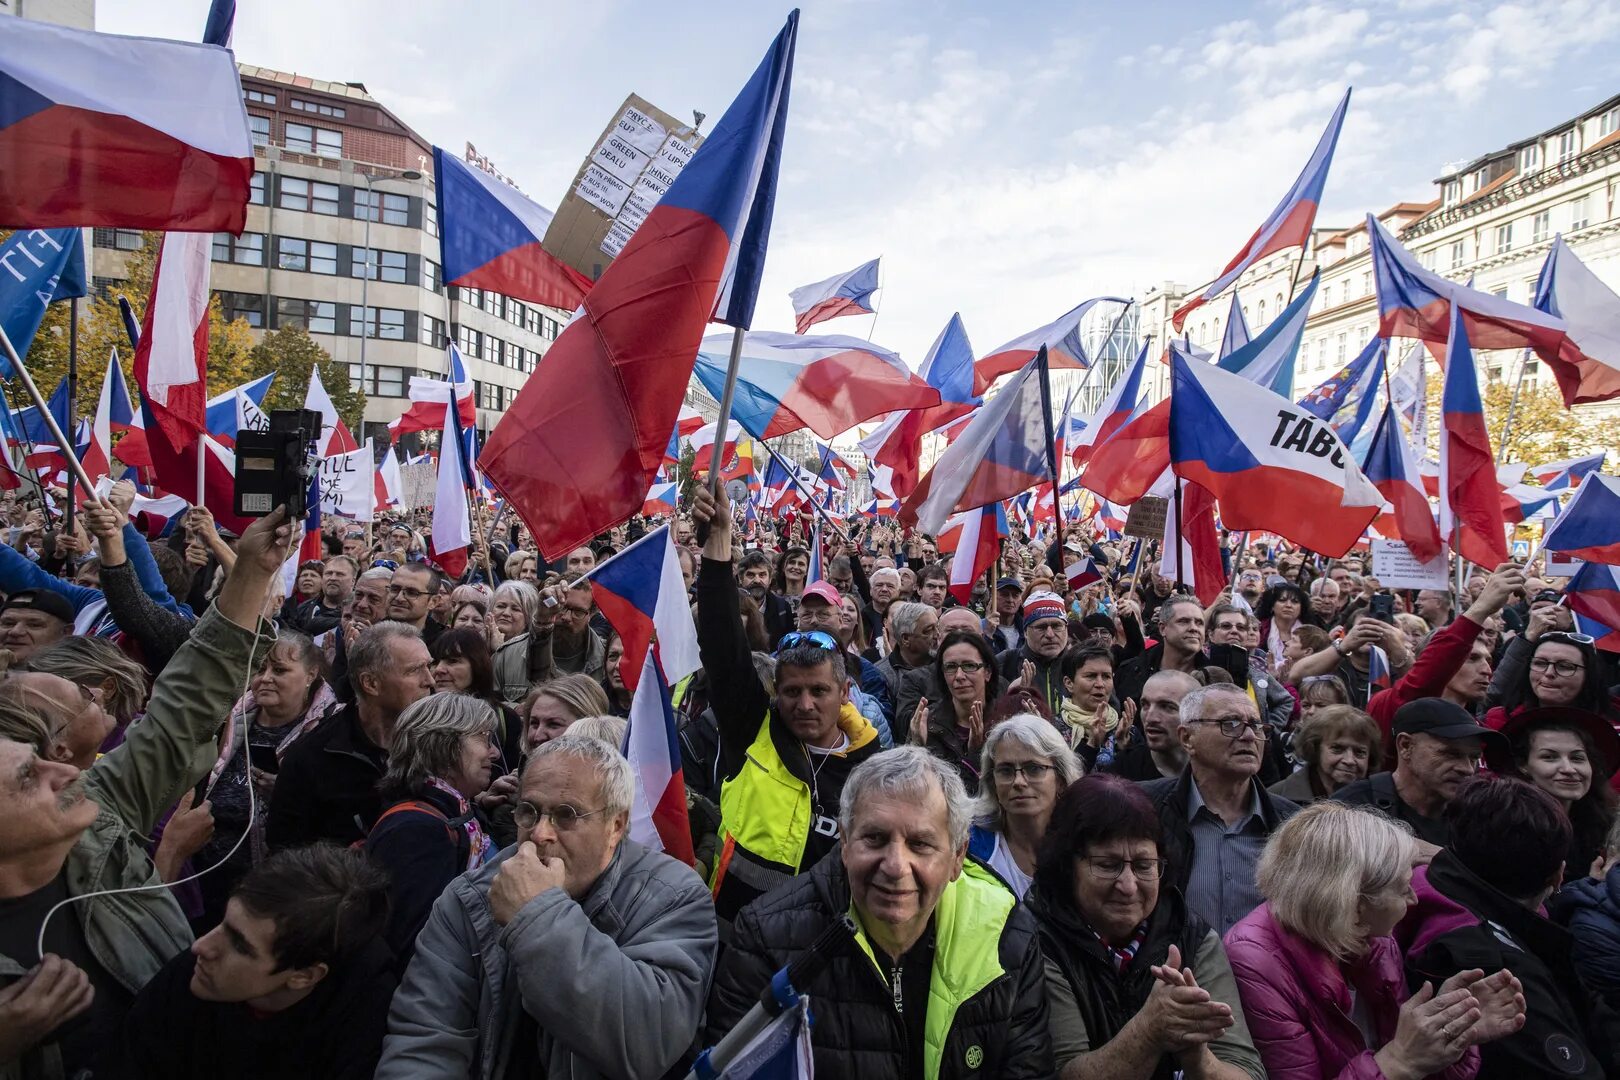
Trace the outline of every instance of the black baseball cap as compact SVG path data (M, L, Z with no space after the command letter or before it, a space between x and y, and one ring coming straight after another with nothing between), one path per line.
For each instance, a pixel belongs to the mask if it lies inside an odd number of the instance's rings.
M1445 740L1469 738L1484 738L1491 741L1504 739L1500 733L1481 725L1472 714L1461 706L1441 698L1422 698L1403 705L1396 711L1391 728L1392 734L1426 734Z
M997 581L996 588L998 592L1006 589L1012 589L1021 592L1024 587L1022 583L1018 578L1009 576L1001 578Z
M36 610L59 619L71 626L75 620L75 611L71 603L62 594L46 589L25 589L10 595L0 607L0 613L10 610Z

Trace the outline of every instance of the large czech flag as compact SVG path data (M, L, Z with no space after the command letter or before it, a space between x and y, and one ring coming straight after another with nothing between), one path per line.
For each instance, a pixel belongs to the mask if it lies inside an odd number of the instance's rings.
M949 590L959 603L965 605L970 602L974 584L994 564L1000 553L1001 539L1009 534L1009 529L1003 505L998 503L953 515L937 539L938 550L955 552L950 567Z
M240 233L244 227L255 158L234 57L226 48L167 40L114 36L14 17L0 34L0 225L32 227L83 226Z
M1399 538L1421 561L1431 560L1442 551L1442 543L1434 515L1424 490L1417 462L1403 433L1393 408L1387 404L1374 434L1365 463L1366 475L1391 506L1391 513L1378 519L1377 528L1385 535Z
M1087 300L1052 322L1004 344L976 362L974 370L974 394L982 395L1001 376L1017 371L1029 364L1043 347L1048 352L1048 369L1085 369L1090 367L1091 361L1084 348L1080 328L1085 317L1096 304L1108 302L1129 306L1131 301L1117 297L1105 296Z
M754 437L769 439L806 428L827 440L867 419L891 411L928 408L940 404L940 393L907 367L897 354L860 339L836 335L802 336L775 332L749 332L744 339L731 415ZM730 334L704 339L693 374L717 400L722 397L727 376L731 338Z
M1470 561L1491 569L1508 559L1501 502L1501 490L1482 405L1466 317L1460 304L1453 304L1450 313L1450 332L1442 396L1443 429L1440 440L1439 499L1439 526L1442 536L1452 540L1454 550Z
M889 487L893 494L903 497L912 493L920 477L921 440L923 435L968 415L981 402L973 390L974 373L972 348L959 313L953 313L928 352L920 373L923 379L940 393L940 404L927 409L892 413L859 444L870 462L890 469Z
M764 264L785 127L798 20L794 11L767 54L711 134L584 299L581 314L569 323L487 441L481 460L485 475L528 525L543 555L553 560L638 512L674 431L706 324L712 320L745 330L751 323Z
M1170 456L1174 473L1207 489L1219 500L1223 525L1230 530L1264 530L1331 557L1341 556L1359 541L1385 500L1358 467L1330 426L1272 391L1238 376L1173 352L1169 424Z
M1591 562L1620 564L1620 479L1600 474L1591 474L1578 489L1563 512L1547 530L1543 542L1544 549Z
M1605 400L1620 396L1620 297L1584 264L1560 237L1555 238L1538 279L1534 307L1564 321L1569 340L1561 356L1548 359L1567 405Z
M1578 628L1594 637L1598 648L1612 652L1620 652L1620 572L1614 566L1596 562L1587 562L1570 579L1565 590L1565 603L1576 614Z

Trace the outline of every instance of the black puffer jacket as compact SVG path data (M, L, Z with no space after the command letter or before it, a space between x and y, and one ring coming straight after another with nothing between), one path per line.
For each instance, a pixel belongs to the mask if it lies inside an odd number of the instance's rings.
M1009 909L999 929L999 975L959 1004L944 1042L938 1073L940 1080L1046 1078L1054 1075L1041 956L1034 917L1020 904ZM850 909L850 886L837 848L808 872L759 898L738 913L730 946L723 952L708 1004L706 1042L712 1045L746 1013L776 971L805 954L828 926ZM826 969L801 990L809 994L815 1021L811 1034L817 1075L865 1080L904 1080L925 1075L924 1062L907 1060L906 1039L886 978L852 935L833 946ZM987 905L963 901L953 906L959 917L943 926L943 899L932 930L936 950L958 940L964 949L998 928L960 913ZM982 866L972 863L949 889L1005 889ZM929 1008L941 1007L940 985L930 985Z

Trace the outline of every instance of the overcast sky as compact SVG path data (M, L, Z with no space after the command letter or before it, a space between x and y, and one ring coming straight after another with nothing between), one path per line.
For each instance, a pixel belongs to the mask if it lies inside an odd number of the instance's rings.
M882 255L884 288L875 338L916 365L951 312L959 310L979 354L1099 293L1142 296L1156 283L1204 281L1224 265L1294 179L1346 85L1356 87L1318 224L1349 224L1398 200L1428 200L1440 169L1552 126L1620 91L1620 5L1611 0L1366 0L1360 4L1028 1L1014 4L896 0L805 0L775 224L756 329L792 329L787 291ZM612 0L570 4L512 0L240 0L234 47L240 61L335 81L357 81L428 139L458 153L469 140L539 202L555 209L584 154L631 90L679 118L702 109L711 127L762 56L789 9L754 0L719 3ZM98 0L98 30L197 39L208 0ZM819 328L865 336L871 319L852 317Z

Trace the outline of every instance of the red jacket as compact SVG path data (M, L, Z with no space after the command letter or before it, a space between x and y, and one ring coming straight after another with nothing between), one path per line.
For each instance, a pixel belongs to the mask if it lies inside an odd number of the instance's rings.
M1381 1080L1384 1076L1353 1017L1350 980L1369 1013L1381 1048L1394 1037L1401 1005L1408 996L1399 948L1393 938L1374 938L1370 952L1349 968L1342 968L1328 953L1275 922L1267 902L1233 926L1224 943L1238 984L1243 1010L1252 1037L1271 1080ZM1438 1075L1445 1080L1473 1080L1480 1066L1479 1050L1471 1046L1458 1061Z
M1482 626L1465 616L1460 614L1452 623L1435 632L1421 651L1409 671L1390 688L1379 692L1369 699L1367 711L1379 726L1384 743L1386 760L1392 760L1391 726L1395 712L1406 703L1423 698L1440 697L1447 684L1466 661Z

